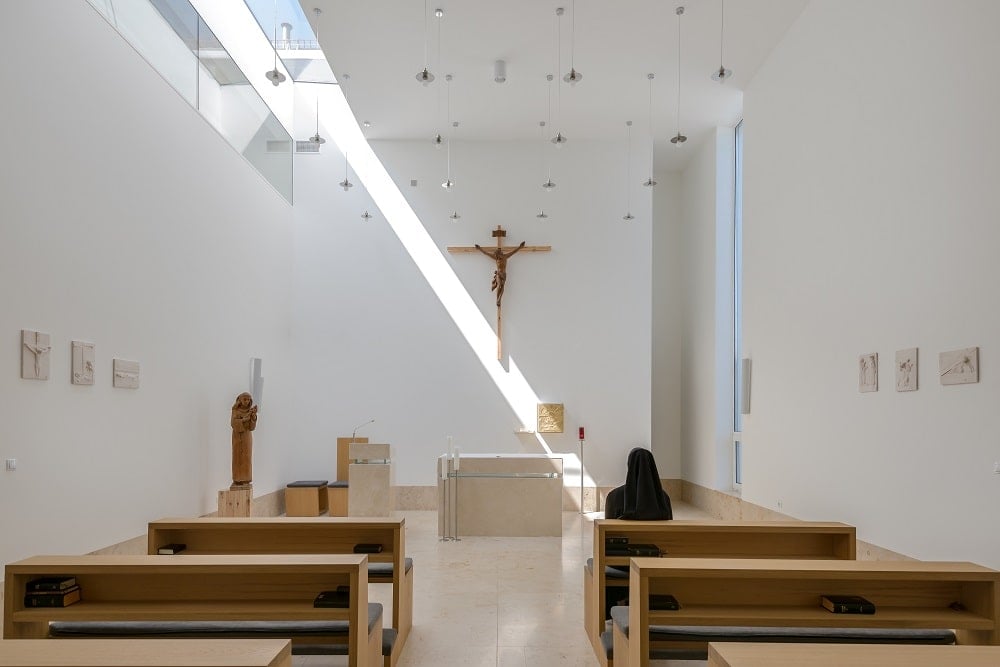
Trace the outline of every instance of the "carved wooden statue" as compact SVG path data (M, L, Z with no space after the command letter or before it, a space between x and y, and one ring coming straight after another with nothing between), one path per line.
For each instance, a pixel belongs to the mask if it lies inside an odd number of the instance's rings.
M253 403L251 394L244 392L237 397L231 412L232 440L232 472L233 482L230 489L245 488L250 488L252 480L252 431L256 429L258 408Z

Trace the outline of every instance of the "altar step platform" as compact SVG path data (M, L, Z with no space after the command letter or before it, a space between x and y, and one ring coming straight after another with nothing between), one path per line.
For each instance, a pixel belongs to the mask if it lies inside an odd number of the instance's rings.
M443 455L437 459L438 495L438 533L441 540L469 536L494 536L511 537L562 536L563 459L540 454L464 454L459 457Z

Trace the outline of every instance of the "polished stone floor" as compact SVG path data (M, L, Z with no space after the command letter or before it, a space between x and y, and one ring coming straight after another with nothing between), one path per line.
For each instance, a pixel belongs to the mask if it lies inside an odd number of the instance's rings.
M466 537L457 542L438 541L436 511L399 512L406 520L407 555L414 559L414 624L398 667L594 667L598 665L583 628L583 564L592 554L592 517L573 512L563 513L563 537L520 538ZM328 667L343 664L328 657L295 657L295 667ZM370 599L386 605L386 618L390 618L391 590L388 585L374 585ZM705 512L675 502L675 518L710 518ZM704 665L701 662L674 662L661 665Z

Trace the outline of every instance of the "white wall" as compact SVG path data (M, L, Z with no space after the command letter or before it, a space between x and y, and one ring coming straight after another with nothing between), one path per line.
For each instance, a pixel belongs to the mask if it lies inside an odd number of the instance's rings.
M745 330L747 354L753 358L753 406L745 425L746 456L744 498L807 519L839 520L858 525L859 537L919 558L969 560L1000 567L1000 534L991 529L1000 500L1000 475L993 474L994 461L1000 458L994 419L1000 388L996 367L1000 314L996 307L1000 207L995 192L1000 175L1000 134L995 130L1000 84L995 77L980 75L984 63L997 62L1000 51L994 28L1000 23L1000 3L852 2L812 1L747 89L745 99ZM981 382L944 388L937 379L939 351L980 345ZM919 391L907 393L894 391L894 351L913 346L920 347ZM881 371L878 393L858 393L858 356L878 351Z
M681 474L681 363L682 337L684 314L682 310L682 265L684 254L682 246L681 193L681 174L677 172L664 172L656 175L657 186L653 194L653 207L654 221L652 232L653 257L651 278L652 286L652 369L652 443L658 469L662 478L679 478Z
M731 447L733 423L733 309L732 293L733 211L733 171L734 129L719 128L699 146L690 147L695 153L682 175L683 202L681 242L683 248L682 313L683 328L680 370L682 423L681 430L683 478L706 487L727 491L731 489Z
M544 436L551 450L576 456L576 426L587 427L586 471L600 484L622 484L627 453L633 445L650 445L651 202L636 178L632 200L634 223L624 224L624 151L619 144L572 143L559 152L553 178L558 185L554 193L543 192L537 143L456 143L451 156L455 191L447 192L438 185L445 177L445 151L435 151L429 142L382 142L374 147L440 249L448 245L491 245L490 229L503 224L511 244L552 245L552 253L519 254L510 260L504 301L504 347L542 401L566 404L565 433ZM359 184L347 194L335 185L344 175L343 157L328 143L321 158L299 158L296 187L296 346L310 351L297 370L305 413L327 419L302 419L297 469L306 472L335 468L333 439L373 416L378 421L362 433L394 444L397 485L433 485L435 457L443 451L447 434L466 452L542 451L533 437L513 433L521 424L379 213L366 224L358 216L371 203ZM496 308L490 286L494 265L486 256L467 254L446 257L490 323L495 323ZM534 217L544 198L549 220ZM463 218L455 224L447 217L456 208ZM633 154L637 166L649 157Z
M81 553L144 533L146 522L166 515L194 515L214 510L217 491L230 484L230 408L236 395L247 388L249 357L263 356L266 390L255 442L255 490L259 496L285 483L290 379L288 362L292 245L291 207L84 2L31 2L8 7L10 24L45 27L45 48L37 49L37 31L10 31L10 53L32 54L30 66L23 63L0 71L0 88L6 91L4 177L0 182L0 293L5 353L0 354L0 458L17 458L18 472L0 472L0 563L39 553ZM20 331L23 327L52 334L51 377L45 382L20 379ZM96 343L96 382L88 387L70 385L70 348L72 339ZM111 387L113 356L141 362L141 386L137 391Z

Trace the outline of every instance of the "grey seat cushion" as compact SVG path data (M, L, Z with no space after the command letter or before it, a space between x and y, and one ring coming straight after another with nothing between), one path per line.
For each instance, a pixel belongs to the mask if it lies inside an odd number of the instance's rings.
M654 648L650 650L650 658L654 660L707 660L707 650L687 648ZM608 621L606 630L600 636L600 641L604 652L608 660L613 660L613 635Z
M650 627L650 641L689 641L710 642L715 641L809 643L868 643L934 644L945 645L954 644L956 640L954 631L946 629L835 628L711 626L655 625ZM628 607L614 607L611 611L612 622L628 636Z
M322 487L326 486L328 482L327 480L302 480L286 484L288 488L299 488L306 487L304 488Z
M249 638L265 636L278 637L321 636L348 637L349 621L305 620L265 620L261 621L77 621L71 622L61 621L49 623L49 636L58 637L108 636L127 637L245 637ZM368 633L372 631L383 612L381 603L368 603Z
M338 480L329 483L328 486L330 488L349 488L349 483L345 480Z
M605 566L605 577L628 580L630 576L628 570L623 570L610 566ZM588 558L586 562L586 566L588 573L593 573L593 558Z
M292 653L295 655L347 655L347 649L346 644L301 644L292 646ZM382 633L382 655L386 657L391 656L397 637L397 630L390 628L383 628Z
M369 562L368 569L369 582L374 578L393 578L394 563L373 563ZM404 559L404 568L405 572L409 572L412 568L413 562L412 558L408 557Z

